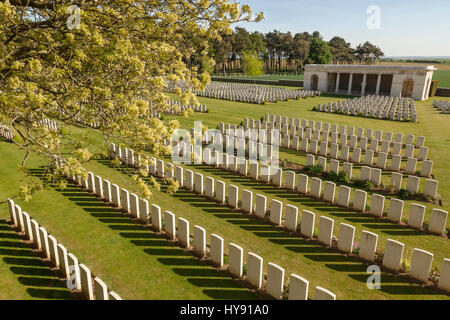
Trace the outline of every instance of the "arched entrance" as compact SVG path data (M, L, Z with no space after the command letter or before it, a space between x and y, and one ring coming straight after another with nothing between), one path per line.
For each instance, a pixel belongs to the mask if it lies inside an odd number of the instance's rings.
M408 98L412 98L414 86L414 81L412 78L408 78L404 80L403 84L402 93L402 97Z
M316 91L318 90L318 76L316 75L312 75L311 78L311 90Z

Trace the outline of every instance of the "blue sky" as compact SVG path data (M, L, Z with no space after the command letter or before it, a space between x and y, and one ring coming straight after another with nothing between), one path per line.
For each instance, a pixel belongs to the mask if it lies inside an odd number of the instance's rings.
M240 25L251 31L267 32L276 29L284 32L289 31L293 33L307 31L311 33L317 30L328 40L335 36L341 36L354 46L367 40L377 45L385 52L386 56L450 56L450 0L372 0L368 1L364 0L239 0L235 2L248 4L256 12L263 11L266 19L259 23L240 23ZM367 8L372 5L380 7L381 19L381 29L367 29L367 21L370 16L367 12Z

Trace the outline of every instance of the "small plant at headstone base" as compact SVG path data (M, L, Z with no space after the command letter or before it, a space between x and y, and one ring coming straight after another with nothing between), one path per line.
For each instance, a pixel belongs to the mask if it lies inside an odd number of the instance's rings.
M371 206L367 204L366 203L365 210L366 212L370 212L371 208Z
M314 231L313 236L313 238L318 238L318 232L316 231Z
M420 170L416 170L415 174L419 176L420 176Z
M316 106L315 105L312 109L312 111L317 111L318 110Z
M243 275L246 275L247 273L247 265L243 265Z
M407 224L408 221L406 217L402 217L401 222L401 223L406 224Z
M166 119L164 115L161 115L160 120L163 121Z
M264 122L264 116L261 116L259 120L262 122L260 123Z
M397 195L400 199L405 200L409 199L410 195L408 191L405 189L400 189Z
M427 202L433 202L433 198L431 196L427 195L426 195L423 193L418 193L414 195L414 198L416 198L420 200L420 201Z
M282 293L283 298L284 296L288 296L289 292L289 289L290 285L289 280L288 280L285 285L283 289L283 295Z
M240 126L244 126L244 122L242 120L239 125Z
M242 202L240 199L238 202L238 207L241 208L242 208Z
M228 255L224 255L223 263L226 264L230 263L229 262L229 256Z
M359 254L360 249L359 246L358 242L355 241L353 244L353 248L352 253L355 254Z

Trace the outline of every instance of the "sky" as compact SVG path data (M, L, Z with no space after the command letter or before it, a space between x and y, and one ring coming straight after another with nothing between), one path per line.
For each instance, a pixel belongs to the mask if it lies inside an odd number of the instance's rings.
M327 41L336 36L342 37L354 47L363 42L369 41L380 47L387 57L392 56L450 56L450 0L312 0L235 0L242 4L248 4L254 12L264 12L265 19L258 23L239 23L238 26L244 27L250 31L259 31L265 33L275 29L284 32L291 31L291 33L319 31ZM380 19L377 19L376 11L366 12L370 6L378 6ZM377 28L377 21L379 21L379 28Z

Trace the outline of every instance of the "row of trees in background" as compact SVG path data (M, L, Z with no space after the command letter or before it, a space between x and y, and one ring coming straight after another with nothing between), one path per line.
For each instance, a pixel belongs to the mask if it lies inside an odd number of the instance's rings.
M322 36L317 30L311 34L307 32L299 33L294 35L290 32L284 33L276 30L265 34L258 32L248 32L245 28L237 27L232 34L222 35L222 39L210 44L210 54L216 63L213 71L218 74L225 74L245 72L245 61L250 61L254 67L256 58L262 62L263 71L267 73L274 73L289 72L298 74L302 72L305 65L311 63L325 64L329 63L364 64L370 64L377 63L384 54L381 49L368 41L354 48L342 38L337 36L328 41L324 41Z

